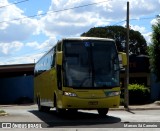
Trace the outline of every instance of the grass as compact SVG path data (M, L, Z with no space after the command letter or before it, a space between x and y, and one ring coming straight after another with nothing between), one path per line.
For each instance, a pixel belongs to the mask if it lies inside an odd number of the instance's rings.
M5 115L6 115L6 112L4 110L0 110L0 116Z

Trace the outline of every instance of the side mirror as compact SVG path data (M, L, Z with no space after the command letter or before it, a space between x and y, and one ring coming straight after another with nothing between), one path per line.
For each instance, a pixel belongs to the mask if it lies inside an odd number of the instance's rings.
M118 56L119 58L120 67L122 68L127 65L127 58L126 53L122 52L119 52Z
M57 52L56 57L56 64L61 65L62 65L62 51L58 51L60 52Z

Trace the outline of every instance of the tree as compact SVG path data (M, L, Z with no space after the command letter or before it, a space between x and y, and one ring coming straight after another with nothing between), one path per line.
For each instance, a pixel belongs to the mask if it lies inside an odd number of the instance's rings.
M153 30L152 34L152 38L151 36L152 43L149 47L150 64L151 71L155 74L157 78L157 82L160 81L160 20L157 24L153 25L152 26L152 32Z
M92 28L87 32L82 34L81 36L92 37L93 37L110 38L115 40L117 47L118 51L123 51L123 52L125 51L126 35L126 28L125 28L121 26L107 26L105 27L96 27ZM142 54L146 55L147 53L147 45L146 41L139 31L135 31L131 29L129 33L130 33L129 49L129 53L131 54L135 54L139 55Z

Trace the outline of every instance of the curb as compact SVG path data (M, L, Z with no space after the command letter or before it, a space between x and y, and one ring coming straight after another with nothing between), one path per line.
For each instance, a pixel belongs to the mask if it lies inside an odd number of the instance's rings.
M109 109L113 111L116 110L114 111L119 110L129 111L134 110L160 110L160 100L158 100L150 104L140 105L129 105L129 110L124 108L124 106L122 105L119 106L119 108L111 108Z
M129 110L125 109L126 108L121 109L117 108L119 109L115 109L111 108L108 110L113 111L128 111L133 110L131 111L136 110L160 110L160 108L129 108Z
M160 106L146 107L148 106L144 107L146 106L143 107L140 107L136 106L138 107L134 106L136 107L129 106L129 110L160 110ZM120 110L123 111L121 110L128 111L128 109L123 108L125 107L120 107L118 108L110 108L111 111L114 111L118 110L116 111Z

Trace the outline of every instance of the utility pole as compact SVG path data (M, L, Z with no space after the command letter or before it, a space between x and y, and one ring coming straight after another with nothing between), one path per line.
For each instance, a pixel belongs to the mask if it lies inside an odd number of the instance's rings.
M128 91L129 79L129 2L127 2L127 18L126 25L127 23L127 27L126 31L127 29L127 33L126 46L125 44L126 48L127 62L127 64L125 72L125 83L124 98L124 107L128 112L129 110L129 95Z

